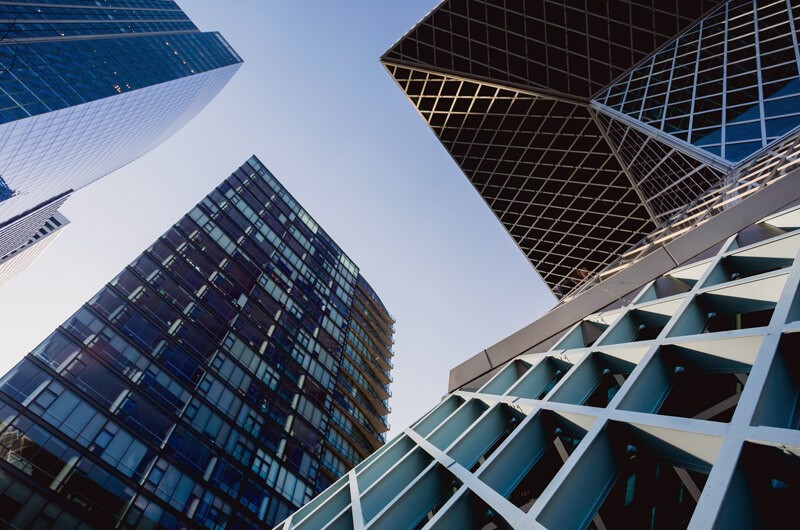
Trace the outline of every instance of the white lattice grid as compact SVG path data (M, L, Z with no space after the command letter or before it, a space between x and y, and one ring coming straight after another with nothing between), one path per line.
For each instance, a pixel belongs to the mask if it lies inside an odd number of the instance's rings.
M783 493L795 491L800 481L800 434L796 409L800 387L800 297L799 293L800 207L765 219L756 230L730 238L716 257L677 268L644 288L629 307L589 317L576 324L549 353L522 355L507 364L477 392L456 392L278 527L283 530L357 528L607 528L598 512L630 454L650 455L674 467L682 492L696 502L688 528L752 528L766 525L776 506L792 506ZM691 417L660 413L682 377L711 378L721 375L737 378L736 393ZM523 505L509 501L512 492L551 441L563 462L537 497ZM601 384L610 384L617 392L607 392L607 406L587 406ZM559 440L564 433L581 440L570 452ZM748 315L760 314L767 324L747 327ZM752 492L763 484L752 477L767 478L768 494ZM705 383L687 388L701 398L707 390ZM740 315L728 320L736 329L725 329L726 312ZM753 244L753 233L773 235ZM704 482L697 483L698 473L708 475Z

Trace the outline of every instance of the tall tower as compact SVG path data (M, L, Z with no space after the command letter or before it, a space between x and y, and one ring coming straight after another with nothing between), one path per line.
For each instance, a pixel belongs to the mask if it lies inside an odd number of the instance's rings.
M8 255L28 243L65 201L71 193L142 156L180 129L214 98L241 65L241 59L218 32L201 32L173 0L134 0L123 2L78 0L71 2L44 0L36 3L0 2L0 256Z
M316 495L386 441L393 319L354 263L254 156L239 168L43 342L0 381L0 522L4 528L253 528L273 525Z
M36 233L34 233L29 241L19 246L0 258L0 285L27 267L61 234L61 230L70 223L60 212L55 212Z

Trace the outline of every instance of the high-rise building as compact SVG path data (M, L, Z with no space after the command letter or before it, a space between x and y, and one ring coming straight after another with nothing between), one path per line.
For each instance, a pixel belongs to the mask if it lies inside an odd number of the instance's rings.
M60 235L60 231L70 223L60 212L55 212L36 233L34 233L30 240L14 249L5 255L0 257L0 285L8 280L27 267Z
M270 527L324 489L385 442L392 352L393 320L356 265L254 156L239 168L0 380L0 524L5 528L149 528L186 528L245 529Z
M25 246L73 192L142 156L180 129L211 101L242 64L239 57L218 32L201 32L173 0L73 1L44 0L36 2L0 2L0 257Z
M796 352L800 335L800 54L798 39L800 2L757 0L643 2L635 0L605 2L445 0L383 56L382 61L560 300L544 317L456 366L450 373L449 395L417 422L278 527L282 530L319 528L430 529L782 528L795 519L800 481L800 373Z

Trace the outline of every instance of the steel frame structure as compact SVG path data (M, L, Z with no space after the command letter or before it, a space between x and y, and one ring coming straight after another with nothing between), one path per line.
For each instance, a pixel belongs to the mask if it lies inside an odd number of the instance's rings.
M793 516L792 494L800 484L800 434L797 410L800 375L796 352L800 342L800 207L792 207L728 238L713 257L680 266L646 285L626 307L581 318L548 352L521 355L509 362L477 391L455 391L399 436L279 526L279 530L387 528L461 529L474 528L612 528L615 522L696 529L768 527Z
M617 258L632 248L644 248L666 229L693 216L687 212L718 197L719 188L731 184L764 148L777 146L793 135L799 118L793 100L799 81L796 6L793 0L659 3L657 7L634 0L578 6L558 0L501 3L473 0L452 0L443 2L384 55L381 60L541 276L560 299L621 265Z

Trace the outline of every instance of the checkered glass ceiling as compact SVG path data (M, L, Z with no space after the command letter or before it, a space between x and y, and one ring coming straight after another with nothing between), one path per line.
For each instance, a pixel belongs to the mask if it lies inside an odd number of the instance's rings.
M634 174L630 166L640 167L644 158L620 154L590 106L590 98L717 5L714 1L645 2L641 1L590 2L580 6L572 2L550 0L516 1L453 0L442 3L381 58L386 66L533 265L558 296L564 296L588 276L607 266L614 258L648 233L684 200L686 193L675 197L671 189L690 172L689 181L711 179L716 175L677 153L671 163ZM677 165L685 172L670 178L667 171ZM665 147L651 146L646 152L655 157ZM646 194L660 195L648 202Z
M654 226L586 107L474 81L390 65L392 74L466 174L551 288L568 290L572 283L593 272L648 233Z
M679 212L722 180L725 173L692 157L687 154L602 113L597 113L596 117L605 134L616 150L619 159L633 183L639 190L649 211L658 221L666 221L670 216Z
M442 71L459 72L470 77L491 79L501 83L548 89L580 98L588 98L652 52L718 3L714 0L651 0L574 2L562 0L451 0L440 5L414 29L383 56L383 61L430 66Z

